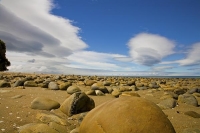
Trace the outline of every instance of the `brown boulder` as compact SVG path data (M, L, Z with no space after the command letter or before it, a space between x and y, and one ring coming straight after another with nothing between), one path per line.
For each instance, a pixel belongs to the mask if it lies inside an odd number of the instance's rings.
M113 133L148 133L175 133L175 131L172 125L166 116L159 107L152 102L146 100L142 98L136 97L124 97L116 99L115 99L102 104L97 107L89 112L83 120L81 124L79 129L79 133Z

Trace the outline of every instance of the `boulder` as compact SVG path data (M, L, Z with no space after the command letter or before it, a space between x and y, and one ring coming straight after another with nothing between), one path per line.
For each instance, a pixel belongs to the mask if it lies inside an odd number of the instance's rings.
M184 103L195 106L198 106L198 102L196 98L191 94L186 94L188 93L181 95L178 96L178 103Z
M121 97L104 103L98 106L89 112L88 113L83 120L81 124L79 129L79 133L105 133L103 132L110 133L162 133L175 133L175 131L170 121L169 121L167 117L158 106L154 104L154 103L142 98L136 97Z
M79 114L80 113L89 111L95 107L95 104L93 99L89 97L83 92L77 92L73 94L64 101L61 105L60 110L64 113L69 116L71 116L75 114Z
M162 109L170 109L175 107L176 105L176 100L175 100L172 98L167 98L163 100L158 104L157 105Z
M57 102L51 99L42 97L38 97L34 99L31 103L31 107L32 109L47 110L56 109L60 107L60 104Z

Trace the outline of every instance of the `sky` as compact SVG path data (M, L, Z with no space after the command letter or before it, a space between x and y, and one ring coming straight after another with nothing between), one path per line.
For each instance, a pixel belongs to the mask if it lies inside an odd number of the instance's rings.
M0 0L0 39L6 43L7 50L6 55L11 64L8 68L10 72L28 72L60 74L94 75L135 76L200 76L200 0L105 0L14 0Z

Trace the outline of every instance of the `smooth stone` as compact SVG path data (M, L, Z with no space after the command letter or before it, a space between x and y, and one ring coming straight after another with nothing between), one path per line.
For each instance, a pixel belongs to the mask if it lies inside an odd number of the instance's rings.
M188 89L187 93L192 94L196 92L197 92L197 88L194 88L189 90Z
M174 92L175 94L180 95L186 93L186 90L184 89L175 89Z
M102 91L98 90L95 90L96 95L99 96L104 96L105 95Z
M37 119L44 123L56 122L57 123L61 125L64 125L65 126L70 124L66 121L68 120L63 119L56 115L52 113L47 113L49 114L45 113L38 113L36 116Z
M75 114L79 114L80 113L89 111L95 107L95 104L93 99L89 97L83 92L77 92L73 94L69 97L61 104L60 109L62 112L69 116L71 116Z
M60 133L50 127L46 124L42 123L30 123L23 126L20 126L18 132L21 133Z
M157 105L162 109L171 109L175 107L176 105L176 100L172 98L168 98L163 100L158 104Z
M59 87L57 83L55 82L51 82L48 84L48 88L52 90L59 90Z
M119 98L112 100L108 101L96 107L87 114L83 120L81 124L79 129L79 133L113 133L167 133L175 133L175 131L171 123L167 117L157 105L152 102L142 98L136 97L121 97L123 98Z
M111 94L115 97L118 98L116 97L120 97L118 96L122 94L119 90L115 89L114 92L113 90Z
M58 102L48 98L38 97L34 99L31 103L31 107L32 109L47 110L56 109L60 107L60 104Z
M90 86L94 84L95 83L97 82L93 80L86 80L85 83L86 86Z
M85 92L87 95L96 95L95 90L89 90Z
M78 92L80 92L81 91L79 87L75 86L71 86L67 88L67 92L68 94L72 94Z
M109 93L107 89L103 84L104 83L99 82L98 83L94 83L91 87L91 90L99 90L103 92L104 93Z
M59 87L60 90L67 90L68 88L69 87L73 84L70 82L66 82L59 85Z
M38 85L33 81L25 81L24 84L25 87L37 87Z
M198 101L197 100L193 95L189 94L185 93L187 94L179 95L178 98L178 103L184 103L195 106L197 107L198 105Z
M23 79L24 80L21 79L19 80L18 80L14 83L13 87L23 86L25 81L27 80Z
M4 81L0 81L0 88L9 87L11 87L11 84L8 82Z

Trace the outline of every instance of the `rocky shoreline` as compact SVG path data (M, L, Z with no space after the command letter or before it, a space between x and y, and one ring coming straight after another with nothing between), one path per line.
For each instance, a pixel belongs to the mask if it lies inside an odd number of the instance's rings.
M181 133L200 132L200 79L196 78L155 78L133 77L114 77L92 76L70 75L37 74L36 74L2 72L4 73L0 73L0 106L1 110L0 115L0 132L13 133L17 132L22 133L32 132L53 133L84 133L86 126L93 130L97 130L94 126L90 126L89 121L92 116L99 111L98 106L104 103L110 102L113 100L129 99L134 98L144 99L147 101L151 102L162 111L170 122L177 133ZM145 113L141 114L141 111L134 111L130 113L133 109L130 111L128 107L119 112L111 111L106 114L99 114L103 117L94 117L95 121L110 120L109 122L116 121L113 117L122 113L129 114L129 116L144 116L141 118L155 118ZM155 125L157 118L154 120L150 120L145 123L136 125L142 120L138 118L131 121L137 121L131 125L125 125L123 131L131 126L134 129L140 130L141 125L147 125L148 129L153 132L160 131L159 126L152 127L149 129L148 124ZM123 123L124 119L120 117L121 118L117 119L118 123L109 127L110 124L103 128L107 133L111 132L111 128L120 131L122 127L118 126L119 123ZM130 108L140 104L136 100L133 105L129 104ZM143 107L152 108L145 104L140 106ZM89 120L83 118L88 115L90 116ZM81 124L83 120L85 127ZM124 116L126 121L128 116ZM108 109L107 105L104 110ZM172 133L174 131L169 128ZM124 106L123 104L119 106Z

